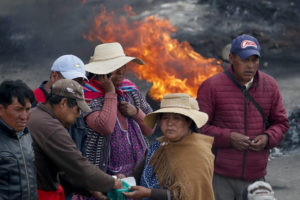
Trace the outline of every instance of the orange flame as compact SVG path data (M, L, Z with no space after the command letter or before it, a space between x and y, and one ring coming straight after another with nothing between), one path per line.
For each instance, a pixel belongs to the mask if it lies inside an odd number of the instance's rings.
M101 12L94 20L94 27L90 30L89 34L84 36L88 40L93 41L98 40L104 43L109 42L117 42L121 43L127 55L138 57L144 60L146 64L143 66L139 65L131 68L134 72L138 74L139 79L144 79L149 82L154 83L148 94L155 100L161 100L164 94L177 92L186 93L196 98L198 86L209 77L223 70L219 62L211 58L205 58L195 51L188 42L180 42L170 36L176 32L176 28L171 25L168 19L160 19L156 16L150 16L142 21L133 21L131 20L135 14L130 6L125 6L126 16L121 16L117 19L114 12L107 13L104 7Z

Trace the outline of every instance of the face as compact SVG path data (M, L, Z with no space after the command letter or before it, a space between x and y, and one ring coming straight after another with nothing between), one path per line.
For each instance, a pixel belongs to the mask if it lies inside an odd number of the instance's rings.
M179 141L185 136L191 134L191 131L189 127L191 126L192 120L190 119L188 119L184 116L180 114L170 113L163 113L161 116L160 120L160 124L161 130L166 138L170 141L174 142Z
M54 71L52 71L50 76L50 80L52 83L56 83L55 82L64 78L61 73Z
M79 78L72 79L77 82L81 85L83 86L85 83L84 81L85 79L81 77L77 77Z
M16 132L19 132L24 130L29 120L31 112L30 113L31 105L31 104L29 100L27 98L25 101L25 106L19 103L16 97L13 97L12 100L12 104L8 105L6 108L2 105L0 103L0 118L11 128Z
M78 106L79 105L77 105L73 107L69 107L67 104L67 99L65 98L63 98L59 104L57 106L54 111L56 116L62 123L65 128L69 128L72 124L74 124L76 119L80 116L80 110Z
M244 60L237 55L235 54L229 54L230 62L233 65L234 73L237 79L239 79L241 83L245 84L247 83L253 78L257 71L259 66L259 58L257 55L253 55Z
M111 73L111 80L114 84L116 86L120 85L123 80L124 80L126 71L126 65L124 65L124 66L118 69Z

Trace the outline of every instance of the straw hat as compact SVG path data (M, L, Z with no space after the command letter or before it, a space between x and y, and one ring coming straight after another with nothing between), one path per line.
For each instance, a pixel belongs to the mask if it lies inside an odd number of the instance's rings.
M197 103L196 99L192 98L188 95L183 93L173 93L171 94L167 94L162 98L160 109L147 115L144 119L145 123L149 128L153 128L154 127L160 113L176 113L181 114L188 117L195 122L196 126L200 128L206 123L208 119L208 115L206 113L202 112L199 111L198 103Z
M119 43L116 42L112 43L107 43L101 44L95 47L94 54L90 59L89 63L85 65L86 69L86 71L96 74L108 74L120 68L129 62L133 61L137 63L137 64L144 65L144 62L140 59L139 58L126 56L122 47Z

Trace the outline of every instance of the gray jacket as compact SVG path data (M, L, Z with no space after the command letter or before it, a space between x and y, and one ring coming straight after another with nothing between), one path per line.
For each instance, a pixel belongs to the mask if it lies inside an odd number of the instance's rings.
M32 139L27 129L22 132L17 133L7 126L0 120L0 200L38 200L37 192L36 177L36 173L34 163L34 155L32 147Z

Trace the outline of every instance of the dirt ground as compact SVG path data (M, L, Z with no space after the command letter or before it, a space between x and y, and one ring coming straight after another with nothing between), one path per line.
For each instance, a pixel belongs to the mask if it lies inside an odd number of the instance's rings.
M276 196L277 200L300 200L300 171L299 173L300 166L300 150L296 150L298 151L291 152L287 155L275 158L270 161L269 162L267 170L268 170L267 174L266 179L272 186Z

